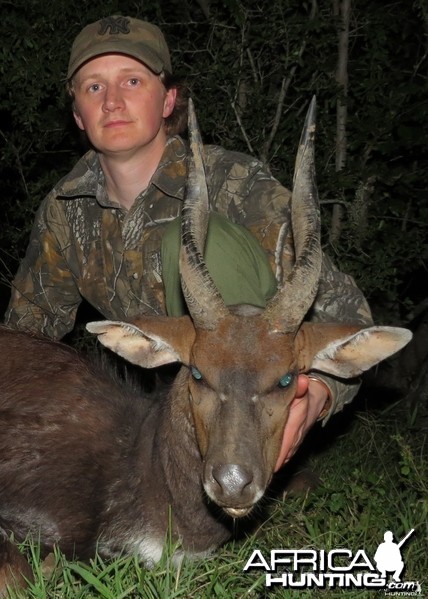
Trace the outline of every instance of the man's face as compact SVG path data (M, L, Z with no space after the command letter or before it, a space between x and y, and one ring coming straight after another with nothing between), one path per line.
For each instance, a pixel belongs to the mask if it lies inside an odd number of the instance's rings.
M81 67L74 77L73 86L75 94L74 117L79 128L85 131L92 144L98 151L107 156L118 155L126 157L165 144L164 119L173 112L176 94L176 89L166 90L158 76L142 63L128 56L117 54L108 54L93 59Z

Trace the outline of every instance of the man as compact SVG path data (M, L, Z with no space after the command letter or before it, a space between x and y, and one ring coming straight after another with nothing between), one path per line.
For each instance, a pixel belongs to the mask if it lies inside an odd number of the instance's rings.
M384 534L384 542L379 545L376 551L374 558L378 570L381 574L383 578L387 578L387 572L393 572L393 580L396 582L400 582L401 578L401 574L404 568L404 562L403 562L400 549L401 543L395 543L393 539L393 533L387 530Z
M162 240L166 227L180 215L187 174L187 145L178 135L185 120L186 93L173 77L168 47L160 30L152 24L127 17L112 16L85 27L73 43L68 70L68 88L73 100L73 114L78 127L86 133L92 148L46 197L37 214L27 252L15 278L5 322L11 326L60 338L73 328L78 306L83 297L108 319L125 320L142 313L177 315L178 305L168 269L169 244ZM263 306L276 287L269 264L274 265L277 239L282 225L290 220L290 192L282 187L256 159L208 145L205 152L207 182L212 209L230 220L220 219L218 226L239 231L236 242L219 249L220 254L206 261L220 267L219 275L213 277L220 290L225 266L236 264L236 256L249 255L248 262L231 277L224 293L225 303L252 303ZM353 398L358 388L358 383L342 383L326 376L301 376L286 428L277 468L290 459L308 430L316 420L339 410ZM340 274L325 256L319 291L310 315L313 320L337 320L370 323L370 314L365 300L350 278ZM285 267L293 263L292 239L289 235L284 250ZM242 268L245 274L238 279Z

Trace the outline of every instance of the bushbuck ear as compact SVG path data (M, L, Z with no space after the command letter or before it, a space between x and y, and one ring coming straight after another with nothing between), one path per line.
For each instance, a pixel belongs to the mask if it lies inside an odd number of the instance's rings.
M401 349L412 339L412 332L404 328L392 327L374 326L332 341L316 353L311 364L311 370L316 370L346 378L354 377L359 375L381 361L387 358Z
M88 331L97 335L100 342L105 346L132 363L147 368L152 368L174 362L189 363L190 350L194 342L195 332L191 319L187 316L176 318L159 317L147 318L141 317L130 322L110 321L103 321L91 322L86 325Z

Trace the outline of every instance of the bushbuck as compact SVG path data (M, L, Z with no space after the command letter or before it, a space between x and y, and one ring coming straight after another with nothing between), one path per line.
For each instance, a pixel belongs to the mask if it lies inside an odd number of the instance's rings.
M102 555L135 554L148 566L160 559L168 527L179 545L176 560L186 553L195 556L211 552L230 537L234 519L247 515L263 496L273 474L298 374L315 370L341 377L354 377L403 347L412 336L403 328L374 327L362 330L359 325L310 323L303 320L316 295L321 265L320 228L314 167L315 101L309 110L297 156L292 199L292 225L296 254L296 263L264 310L248 306L226 307L204 263L203 250L209 213L201 143L192 104L189 108L190 150L188 188L182 214L182 241L180 264L183 291L190 315L179 317L140 317L131 322L93 322L86 327L98 336L101 343L133 363L148 369L179 361L182 365L170 389L161 396L140 396L98 370L67 345L1 327L0 452L0 524L3 539L1 549L3 585L23 573L22 559L8 538L11 533L18 542L32 534L48 552L56 545L69 556L88 557L97 549Z

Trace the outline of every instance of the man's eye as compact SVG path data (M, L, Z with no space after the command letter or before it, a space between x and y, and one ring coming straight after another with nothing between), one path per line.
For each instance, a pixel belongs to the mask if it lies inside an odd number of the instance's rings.
M100 85L98 84L93 84L89 87L89 91L91 92L95 92L99 91L100 87Z
M137 86L140 82L141 81L137 78L132 78L129 80L129 84L132 86Z

